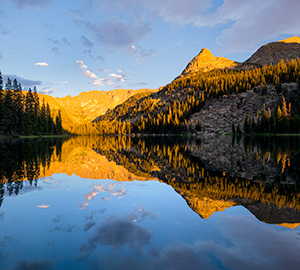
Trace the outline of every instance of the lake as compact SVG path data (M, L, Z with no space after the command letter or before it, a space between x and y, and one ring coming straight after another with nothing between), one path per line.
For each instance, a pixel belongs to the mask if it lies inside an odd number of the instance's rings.
M66 139L31 139L2 141L0 145L0 247L0 269L6 269L244 269L300 269L300 137L204 137L196 139L171 136L135 138L127 137L100 136L96 137L73 137Z

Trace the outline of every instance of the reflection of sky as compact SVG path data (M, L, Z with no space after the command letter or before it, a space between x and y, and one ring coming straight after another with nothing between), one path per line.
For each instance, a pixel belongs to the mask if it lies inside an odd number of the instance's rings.
M202 219L188 207L187 203L168 185L156 181L140 182L119 182L108 180L96 180L82 179L76 176L54 175L50 180L37 182L39 188L19 195L6 198L0 210L0 269L150 269L294 269L299 269L300 261L299 253L300 249L299 228L293 230L259 222L249 211L240 206L228 209L220 213L216 213L206 220Z

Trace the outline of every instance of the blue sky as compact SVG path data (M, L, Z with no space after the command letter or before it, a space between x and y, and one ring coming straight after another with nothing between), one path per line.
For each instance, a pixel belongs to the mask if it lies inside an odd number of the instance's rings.
M119 88L131 89L150 88L155 89L168 83L180 74L190 60L203 48L209 48L214 55L223 56L238 61L244 61L263 44L296 35L300 36L300 0L184 0L25 0L0 0L0 69L5 77L17 78L25 88L36 85L39 92L59 97L69 95L74 96L83 91L98 90L111 90Z

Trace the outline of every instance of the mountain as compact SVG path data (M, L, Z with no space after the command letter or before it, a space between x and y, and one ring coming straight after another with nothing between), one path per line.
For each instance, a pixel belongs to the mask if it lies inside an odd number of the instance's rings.
M261 66L273 64L274 65L279 63L282 59L286 61L291 61L289 60L300 58L300 38L296 36L276 42L269 43L259 48L249 59L244 62L244 64L255 64Z
M297 122L300 117L300 102L299 79L300 59L296 60L300 54L300 49L299 37L293 37L288 39L264 45L244 63L240 63L221 57L216 57L207 49L203 49L187 66L180 75L167 85L160 88L158 92L133 97L95 120L100 121L102 126L107 122L118 121L130 123L132 133L179 133L190 132L195 133L199 132L206 133L230 133L235 130L243 131L245 118L249 117L248 125L252 121L251 132L290 132L295 133L300 132ZM287 104L291 103L291 113L295 116L293 122L289 122L290 130L277 125L276 111L278 107L283 105L283 95ZM261 119L267 115L276 123L268 126L262 124ZM277 64L277 66L260 67L264 64ZM112 133L121 129L114 128ZM293 59L296 61L286 62ZM286 115L288 120L292 119Z
M83 92L78 95L74 97L68 96L61 98L55 98L56 101L67 110L74 120L75 123L79 124L86 123L90 122L100 115L105 114L107 110L110 110L122 103L132 96L139 93L145 93L152 92L155 90L147 89L132 90L130 89L116 89L108 92L102 91L95 91Z
M241 65L241 63L230 60L224 57L216 57L211 53L209 49L203 48L200 52L200 53L191 60L181 74L181 76L184 76L193 72L197 72L199 71L206 72L210 71L214 69L218 69L233 68Z

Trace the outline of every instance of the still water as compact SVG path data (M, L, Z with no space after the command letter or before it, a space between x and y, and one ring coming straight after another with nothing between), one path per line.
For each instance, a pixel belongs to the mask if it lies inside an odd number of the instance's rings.
M195 140L172 137L148 138L108 137L74 137L65 140L53 139L2 141L0 145L0 247L0 269L300 269L300 181L300 137L250 138L214 137Z

